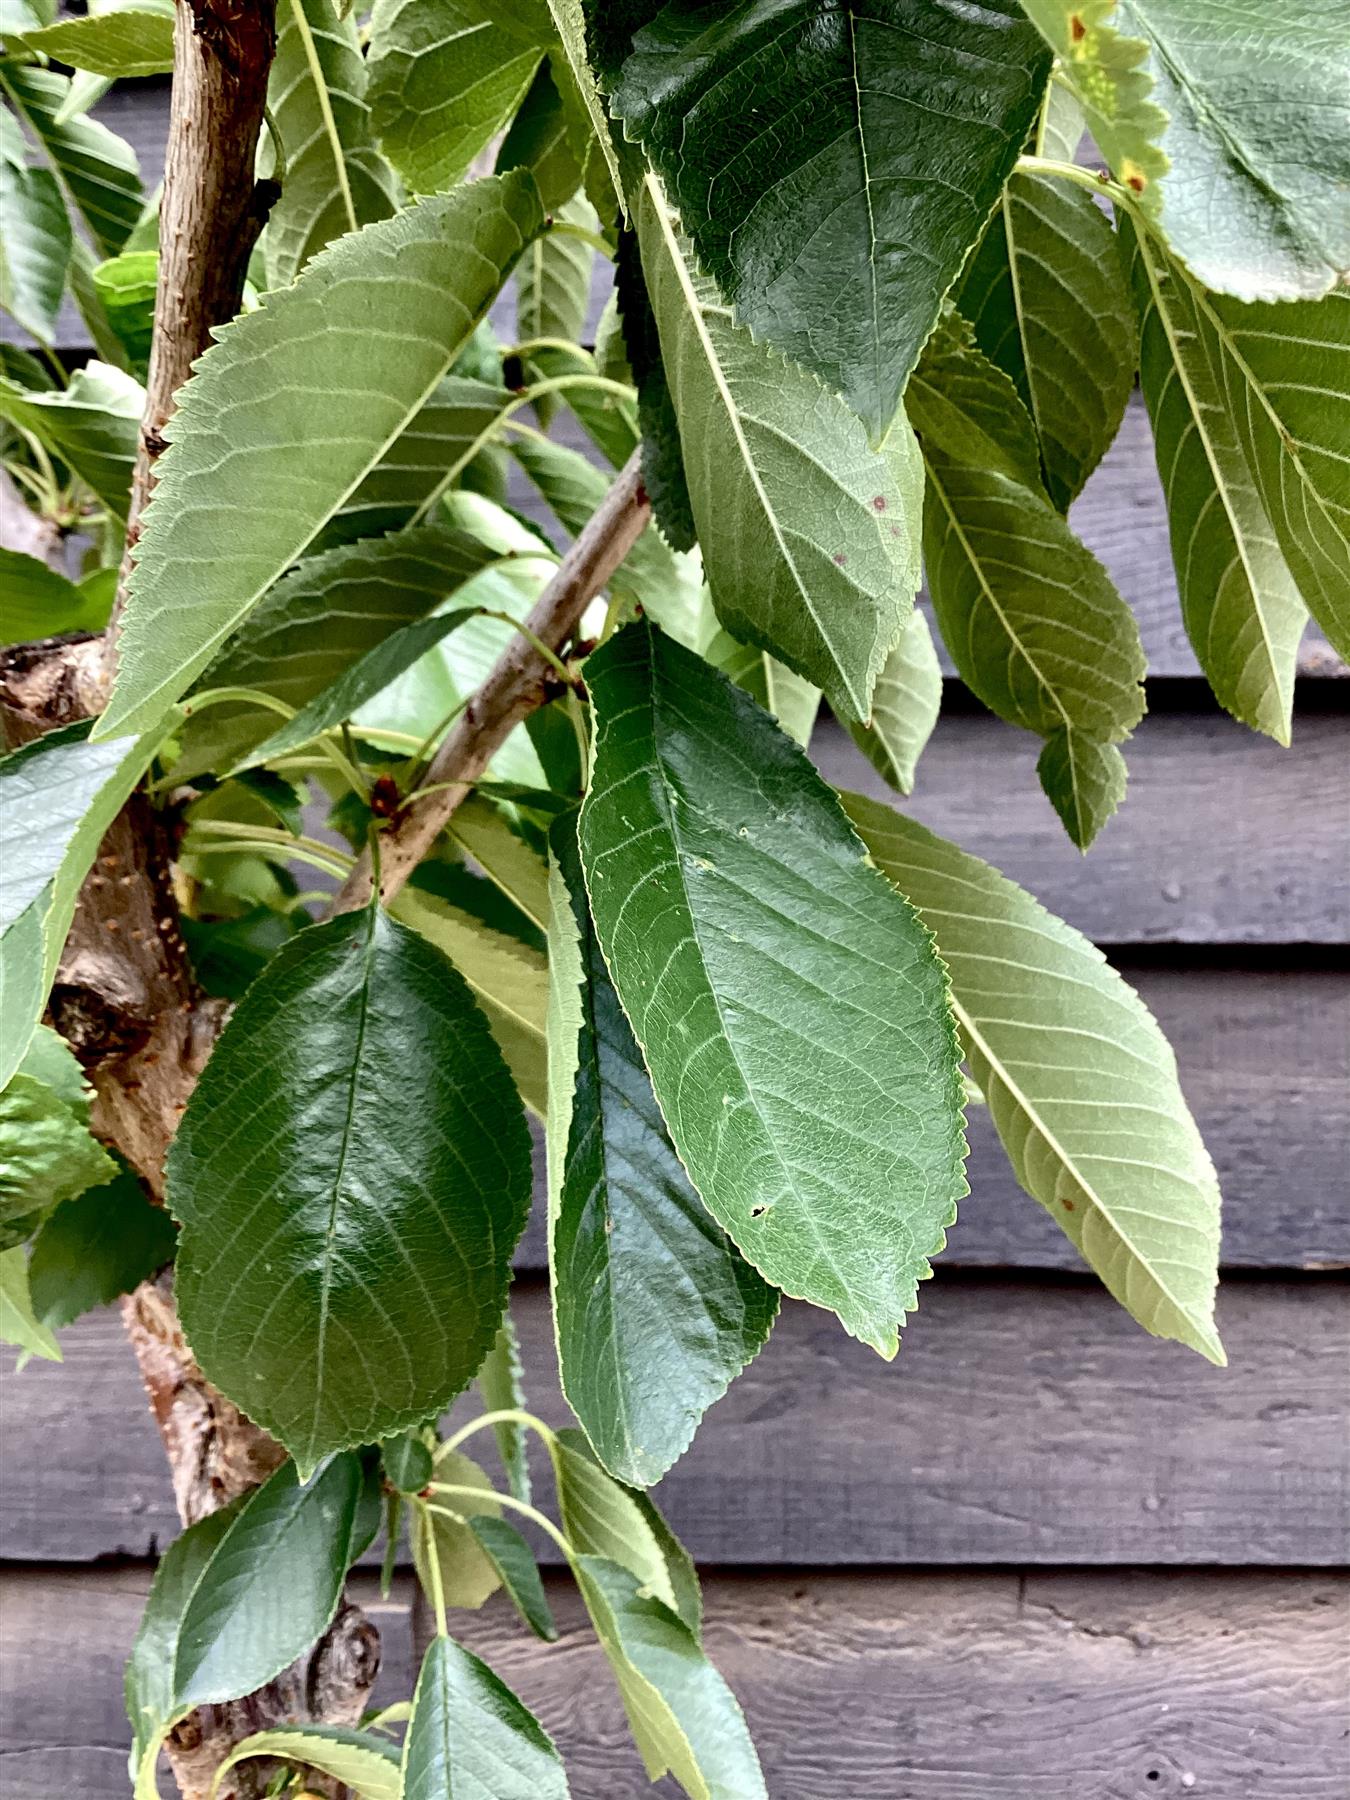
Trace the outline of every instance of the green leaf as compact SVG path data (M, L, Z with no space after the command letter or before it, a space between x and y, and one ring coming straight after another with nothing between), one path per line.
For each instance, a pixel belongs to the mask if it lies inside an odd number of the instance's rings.
M586 155L589 134L578 144L573 122L554 77L554 58L548 57L539 65L532 83L502 143L495 163L497 174L518 167L528 168L536 181L546 212L557 213L576 193L583 180L582 158Z
M21 1245L0 1251L0 1341L15 1346L27 1355L34 1355L44 1360L59 1362L63 1360L61 1349L51 1329L37 1317L31 1294L27 1255Z
M0 115L5 141L0 150L0 209L5 221L4 239L0 246L0 305L37 341L50 347L68 271L72 246L72 232L58 185L49 171L26 166L22 136L15 129L16 145L10 146L10 114Z
M51 70L3 58L0 62L0 86L40 142L68 199L88 227L100 256L117 255L141 216L143 198L136 156L131 146L98 121L77 115L57 122L71 92L70 79Z
M502 1586L528 1628L544 1642L555 1642L558 1635L533 1553L521 1533L503 1519L478 1514L470 1520L470 1528L480 1547L492 1562Z
M392 1435L441 1410L472 1377L490 1344L505 1302L512 1250L525 1222L530 1192L528 1137L510 1079L462 977L416 933L374 910L308 928L279 952L233 1014L193 1094L168 1158L167 1201L182 1226L176 1289L184 1330L206 1375L309 1466L327 1451Z
M859 414L873 443L884 437L942 300L985 223L1035 121L1051 59L1013 0L957 9L941 0L804 0L695 12L651 2L624 9L636 31L630 55L612 75L611 108L651 157L701 261L743 324L813 372Z
M1049 733L1037 762L1037 777L1074 843L1084 851L1124 801L1127 784L1127 766L1117 746L1074 727L1060 726Z
M477 1381L485 1410L491 1412L521 1412L525 1405L523 1371L515 1329L509 1310L503 1316L493 1344L478 1372ZM526 1429L517 1421L503 1420L494 1425L493 1432L511 1494L518 1500L529 1502L531 1495L531 1480L528 1462Z
M178 1714L174 1675L185 1610L214 1553L240 1514L239 1501L203 1518L176 1538L160 1559L125 1672L124 1692L127 1715L134 1733L131 1766L137 1800L146 1792L157 1794L153 1778L160 1742Z
M565 1429L549 1442L564 1532L574 1549L582 1555L603 1557L617 1564L674 1610L677 1604L675 1585L663 1544L636 1495L610 1476L597 1462L593 1449L582 1433Z
M138 0L136 5L121 6L75 18L65 18L40 30L26 32L21 40L27 48L77 69L119 79L164 74L173 70L173 0Z
M999 205L962 280L956 303L973 324L978 348L1009 377L1035 425L1047 491L1060 512L1068 509L1116 435L1132 388L1137 358L1136 330L1117 239L1110 222L1088 193L1066 181L1034 175L1014 175L1003 190Z
M606 970L591 922L576 844L576 820L569 814L552 828L554 932L573 935L578 949L562 951L565 968L580 963L581 1025L571 1047L572 1080L561 1066L552 1093L559 1114L555 1141L567 1140L565 1161L549 1170L550 1266L563 1392L604 1465L619 1480L640 1488L656 1483L688 1447L700 1419L765 1343L778 1309L778 1294L748 1265L701 1202L670 1143L641 1055ZM568 1027L560 1020L549 1027L561 1035Z
M300 711L394 632L423 617L499 557L470 532L436 524L335 548L307 559L276 583L248 618L240 633L207 669L199 688L246 687L270 694ZM189 699L183 735L183 753L188 770L229 765L272 730L276 715L243 703L214 706L195 716Z
M20 1073L34 1078L53 1091L82 1123L88 1123L93 1090L71 1046L51 1027L39 1023L20 1066Z
M252 749L231 773L235 775L298 749L354 715L360 707L380 693L451 632L476 615L474 609L459 609L414 621L391 632L276 731Z
M951 971L953 1006L969 1063L1020 1183L1049 1210L1119 1302L1150 1332L1186 1343L1217 1363L1225 1359L1212 1321L1219 1241L1219 1191L1212 1167L1180 1090L1173 1053L1146 1007L1087 940L994 869L883 805L849 794L844 805L876 862L919 909Z
M434 1480L483 1493L481 1500L460 1493L434 1495L435 1512L422 1505L414 1509L411 1532L414 1561L424 1591L432 1600L439 1591L445 1606L476 1611L497 1589L501 1581L496 1564L476 1538L470 1522L480 1517L499 1518L501 1509L487 1474L476 1462L457 1451L442 1451L437 1461Z
M1151 235L1122 226L1130 252L1130 271L1141 322L1141 384L1152 423L1159 473L1165 491L1173 557L1187 634L1216 697L1236 718L1288 745L1298 648L1308 613L1274 535L1217 374L1221 350L1214 321L1203 310L1189 281Z
M160 732L98 744L88 742L89 722L81 721L36 739L0 761L0 990L4 1031L0 1035L0 1085L7 1081L24 1057L50 988L73 917L79 890L105 832L141 778L157 749Z
M71 632L101 629L108 615L106 583L75 583L37 558L0 546L0 644L21 643Z
M409 1431L385 1440L381 1447L383 1469L388 1480L400 1494L415 1494L420 1492L433 1477L434 1465L431 1451L420 1431Z
M236 1745L216 1769L211 1792L214 1797L225 1776L241 1762L252 1757L266 1756L312 1769L332 1778L359 1800L402 1800L399 1752L374 1734L349 1727L306 1724L276 1726L247 1738Z
M92 285L111 329L125 352L129 367L140 379L144 378L148 366L158 274L159 257L156 250L127 251L97 265L92 272Z
M643 265L680 428L689 494L714 606L733 637L768 651L823 690L840 713L865 719L879 668L906 621L918 582L917 521L922 491L918 458L906 422L897 417L887 455L871 450L855 417L805 370L797 368L734 324L710 283L696 275L654 181L647 181L637 207Z
M360 1465L355 1455L335 1456L302 1485L293 1462L286 1463L249 1497L211 1554L184 1608L174 1659L174 1705L177 1712L246 1695L271 1680L323 1634L335 1614L341 1595L360 1481Z
M704 1202L750 1262L783 1291L836 1311L848 1330L889 1357L965 1188L960 1078L944 973L922 922L872 870L837 804L801 751L731 684L644 622L613 637L585 666L597 723L591 786L581 814L580 844L597 932L677 1151Z
M608 583L608 593L639 603L664 623L696 600L702 589L702 572L697 558L673 552L654 525L648 525ZM604 497L611 483L606 474L579 452L548 439L523 436L512 442L512 453L570 534L579 534Z
M434 895L410 886L401 892L392 905L393 914L448 956L471 988L523 1100L541 1118L547 1111L545 1031L548 974L545 958L527 946L477 920L468 913Z
M1115 785L1077 776L1119 763L1108 750L1126 737L1143 714L1145 661L1135 620L1101 564L1073 533L1039 488L1024 485L1008 471L1025 468L1035 453L1034 434L1009 379L976 350L963 323L953 317L928 347L906 399L922 439L928 476L924 536L929 589L939 625L960 675L983 702L1008 722L1057 740L1057 751L1040 766L1046 790L1074 842L1084 849L1109 815ZM1002 462L980 456L981 440L997 419Z
M1061 56L1107 158L1161 228L1171 249L1204 285L1247 301L1321 297L1350 269L1350 220L1344 194L1350 178L1350 55L1340 0L1300 0L1297 5L1261 9L1237 0L1132 0L1070 7L1067 0L1028 0L1027 10Z
M448 1637L435 1637L427 1650L419 1676L404 1750L402 1800L566 1800L569 1790L563 1766L551 1739L514 1693L485 1664Z
M595 251L585 240L560 232L548 231L533 239L517 270L517 332L520 343L546 338L578 340L583 336L589 307ZM596 232L599 223L593 208L584 196L578 195L556 208L558 218ZM547 427L566 399L566 391L541 395L533 405L541 426ZM566 370L555 370L547 357L541 364L537 351L526 357L526 376L532 382Z
M528 175L483 179L342 239L317 256L294 283L222 329L179 397L153 500L145 513L120 646L119 675L98 735L109 736L138 720L151 721L183 691L263 594L375 467L429 398L488 307L505 274L543 218ZM334 366L333 345L347 331L363 343L359 365ZM184 610L180 597L185 568L194 569L193 606ZM251 529L242 543L232 527L241 507L251 514ZM366 321L377 313L382 329L372 338Z
M35 393L0 377L0 418L29 431L76 472L115 517L125 520L145 393L140 384L126 371L95 360L73 374L66 389Z
M269 287L285 287L316 252L346 231L388 216L395 209L395 184L374 143L366 97L367 73L355 18L339 18L330 0L281 0L277 10L277 45L268 85L269 109L280 138L284 169L279 175L276 142L268 138L261 172L281 181L281 194L268 215L263 250Z
M0 1094L0 1229L12 1230L18 1220L45 1213L93 1185L105 1183L116 1173L116 1165L91 1135L85 1123L59 1095L29 1074L17 1073Z
M689 551L697 543L697 531L684 465L679 422L661 351L660 334L644 274L636 229L626 228L620 233L615 260L615 286L611 299L621 335L628 378L637 387L643 481L652 505L653 519L665 540L676 550ZM597 364L601 346L597 340Z
M125 1171L110 1182L92 1187L61 1205L45 1220L34 1241L28 1273L35 1307L46 1324L59 1328L131 1291L173 1258L177 1236L166 1211L150 1202L137 1178Z
M1250 306L1204 293L1192 284L1192 292L1226 404L1280 550L1307 606L1340 656L1350 659L1350 291L1341 288L1321 301Z
M821 691L766 652L737 642L728 632L718 631L703 651L709 661L746 692L804 749L809 743L820 706ZM850 730L859 729L854 721L848 721ZM665 623L657 613L658 623Z
M506 125L527 94L552 30L543 0L490 6L483 0L377 0L371 17L369 98L375 131L385 154L414 192L444 192L464 177L474 159Z
M609 220L623 203L624 183L610 121L587 55L585 19L582 0L546 0L558 44L549 61L566 113L572 122L574 143L599 150L601 156L588 155L587 192L598 211Z
M693 1800L767 1800L767 1789L741 1710L722 1677L702 1653L693 1634L674 1611L640 1585L628 1571L602 1556L580 1556L576 1578L619 1687L633 1736L652 1781L670 1772Z
M918 759L936 723L942 700L942 673L926 617L916 610L883 666L874 692L871 721L866 726L851 721L847 726L855 742L880 775L903 795L912 792Z

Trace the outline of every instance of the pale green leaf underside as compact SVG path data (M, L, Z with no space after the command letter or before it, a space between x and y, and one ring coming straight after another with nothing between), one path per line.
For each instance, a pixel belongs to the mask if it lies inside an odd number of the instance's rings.
M338 19L330 0L278 0L276 52L269 75L268 102L285 162L280 198L272 205L262 243L270 287L286 286L313 255L342 233L388 215L395 208L396 184L374 145L366 99L366 67L354 18ZM261 173L276 177L280 166L270 131L265 134Z
M848 1330L888 1356L965 1189L959 1077L943 972L921 923L866 863L854 835L803 753L737 688L646 622L629 627L587 662L597 732L591 783L581 816L580 842L595 923L611 974L644 1054L670 1135L700 1196L749 1261L783 1291L836 1311Z
M953 1004L966 1054L1019 1181L1055 1218L1121 1304L1150 1332L1182 1341L1218 1363L1224 1360L1213 1319L1219 1240L1219 1190L1212 1166L1180 1090L1173 1053L1148 1010L1091 943L991 867L877 802L846 794L845 807L876 863L914 903L935 936L951 975Z
M72 252L71 227L57 183L48 170L24 166L22 138L18 139L18 161L0 154L0 212L6 224L0 246L0 306L40 343L51 346Z
M0 1252L0 1341L44 1360L62 1362L62 1352L52 1331L36 1317L29 1289L27 1257L21 1245Z
M153 720L206 665L215 650L377 465L431 395L491 302L509 268L543 220L537 194L528 175L482 180L340 239L312 261L295 283L223 329L183 390L143 526L120 645L119 675L99 735Z
M904 795L913 790L917 763L937 721L942 699L942 672L926 616L916 610L882 668L873 696L871 720L866 726L850 720L848 727L855 742L886 781Z
M139 0L138 4L78 18L64 18L43 29L24 33L21 41L29 48L75 68L119 79L155 75L171 71L173 63L173 7L170 0Z
M185 1331L206 1374L307 1464L337 1447L388 1437L433 1415L471 1380L493 1339L504 1304L512 1249L525 1220L530 1186L527 1132L510 1079L463 979L419 934L379 913L336 919L302 932L277 955L237 1008L198 1084L169 1156L168 1203L182 1224L176 1290Z
M240 1742L220 1765L215 1775L218 1782L241 1762L253 1757L277 1758L317 1771L339 1782L359 1800L403 1800L398 1751L372 1735L349 1727L316 1725L280 1726L253 1735Z
M80 116L57 120L71 93L71 79L46 68L6 60L0 63L0 84L39 140L69 201L89 229L100 256L107 257L120 251L141 215L143 199L136 157L131 147L96 119Z
M526 30L516 8L495 8L476 0L376 0L371 20L369 100L374 128L385 154L415 193L443 192L464 176L475 156L505 126L525 96L543 54L544 36ZM542 29L547 27L548 15L541 1L538 10Z
M47 449L65 461L115 517L126 519L140 421L145 402L145 391L130 374L97 360L76 371L65 389L34 393L0 376L0 417L33 433Z
M1236 718L1285 744L1289 742L1298 647L1308 613L1277 542L1219 384L1218 360L1222 353L1215 325L1186 277L1149 233L1126 228L1132 282L1141 320L1141 385L1152 423L1159 473L1166 498L1173 557L1187 634L1216 697Z
M739 1706L723 1678L703 1654L690 1630L668 1605L642 1588L630 1572L603 1556L587 1555L578 1558L577 1575L583 1598L614 1672L636 1744L652 1781L670 1772L692 1800L768 1800L762 1772Z
M866 718L878 670L907 620L918 583L918 518L922 483L911 433L903 417L896 418L886 453L871 449L856 416L815 378L734 324L712 285L694 270L654 178L643 186L637 216L646 279L659 332L662 358L679 419L686 479L714 607L734 638L769 652L824 691L842 715Z

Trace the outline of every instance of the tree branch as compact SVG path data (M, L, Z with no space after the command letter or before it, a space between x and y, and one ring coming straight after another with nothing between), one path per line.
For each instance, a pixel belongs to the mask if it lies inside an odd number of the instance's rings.
M652 510L641 480L639 455L635 452L563 559L526 621L528 634L515 635L433 758L424 784L433 791L406 807L380 839L381 895L387 900L400 890L512 729L550 697L551 665L532 639L556 654L576 632L588 603L602 590L645 529ZM334 903L334 912L353 910L368 902L373 884L368 852L355 867Z

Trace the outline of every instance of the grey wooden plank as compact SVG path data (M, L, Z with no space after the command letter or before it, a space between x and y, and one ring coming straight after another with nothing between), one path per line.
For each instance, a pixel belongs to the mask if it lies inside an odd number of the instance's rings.
M1232 1362L1218 1371L1188 1351L1147 1337L1092 1283L1034 1284L940 1276L927 1286L896 1363L888 1365L846 1336L828 1314L789 1303L766 1350L706 1419L693 1448L662 1483L661 1502L699 1559L722 1564L1208 1563L1333 1565L1350 1555L1350 1447L1344 1429L1350 1285L1331 1277L1226 1282L1218 1316ZM0 1556L21 1562L148 1554L176 1531L160 1448L114 1313L93 1316L65 1333L66 1361L3 1377L4 1492ZM532 1405L556 1424L568 1419L555 1382L551 1317L542 1283L521 1283L515 1302Z
M1350 972L1254 971L1238 967L1159 971L1120 962L1121 970L1153 1011L1175 1049L1184 1090L1216 1164L1225 1197L1223 1260L1228 1268L1303 1269L1350 1266L1350 1045ZM1017 1184L984 1107L968 1111L970 1193L942 1257L943 1268L1077 1269L1082 1260L1049 1212L1031 1201ZM547 1267L542 1158L538 1160L535 1209L517 1257L517 1269L539 1272Z
M1350 1774L1344 1718L1350 1658L1350 1587L1335 1575L1070 1573L967 1575L707 1575L707 1646L743 1704L774 1800L1172 1800L1342 1800ZM109 1800L127 1793L119 1667L134 1631L149 1571L42 1571L8 1571L1 1582L6 1719L0 1730L0 1781L7 1800ZM555 1575L548 1584L563 1635L547 1648L525 1637L499 1596L476 1615L456 1615L452 1628L537 1710L566 1757L574 1800L635 1800L678 1793L669 1781L650 1789L630 1744L613 1684L568 1581ZM376 1694L381 1702L408 1696L412 1679L405 1581L382 1603L367 1577L353 1587L381 1628L385 1659Z
M1029 888L1044 904L1101 944L1343 944L1350 939L1350 733L1344 715L1302 714L1289 751L1244 729L1223 715L1160 713L1148 716L1125 749L1131 776L1127 800L1084 857L1073 847L1041 791L1034 772L1040 741L986 714L944 715L920 761L914 796L901 803L831 720L818 729L811 751L829 780L894 803Z

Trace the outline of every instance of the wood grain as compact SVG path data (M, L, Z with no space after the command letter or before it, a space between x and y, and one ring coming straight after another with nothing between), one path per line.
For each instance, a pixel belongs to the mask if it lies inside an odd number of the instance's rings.
M708 1416L693 1447L662 1484L660 1500L700 1561L722 1564L1241 1564L1331 1566L1350 1557L1350 1446L1344 1428L1345 1377L1350 1353L1350 1283L1334 1277L1227 1282L1218 1315L1231 1360L1227 1371L1145 1335L1090 1281L1042 1283L940 1276L926 1290L894 1364L887 1365L845 1335L828 1315L790 1303L764 1352ZM66 1360L2 1378L6 1503L0 1527L0 1558L30 1561L152 1555L178 1528L157 1441L114 1317L95 1314L64 1334ZM515 1303L532 1405L557 1424L569 1418L557 1392L547 1291L534 1280L518 1287ZM91 1443L88 1419L117 1421Z
M1350 1587L1338 1576L1207 1574L715 1575L705 1577L708 1648L742 1700L775 1800L1343 1800L1349 1775L1345 1701L1350 1669ZM118 1800L127 1792L119 1675L149 1580L146 1568L9 1572L2 1579L6 1721L0 1728L0 1781L6 1800ZM550 1648L526 1638L499 1596L478 1615L455 1615L452 1627L536 1708L567 1758L574 1800L628 1800L676 1794L670 1783L650 1790L630 1746L618 1701L568 1582L556 1575L548 1583L563 1637ZM368 1578L356 1594L380 1624L387 1652L376 1699L406 1698L412 1682L405 1581L382 1603Z
M920 761L914 798L901 804L832 721L818 730L811 751L829 780L893 803L998 867L1098 943L1120 946L1147 944L1345 944L1350 938L1347 826L1350 822L1350 733L1343 715L1302 715L1295 722L1294 745L1287 751L1216 713L1152 714L1125 748L1131 779L1127 800L1084 858L1071 844L1039 788L1034 769L1040 741L985 714L944 715Z

